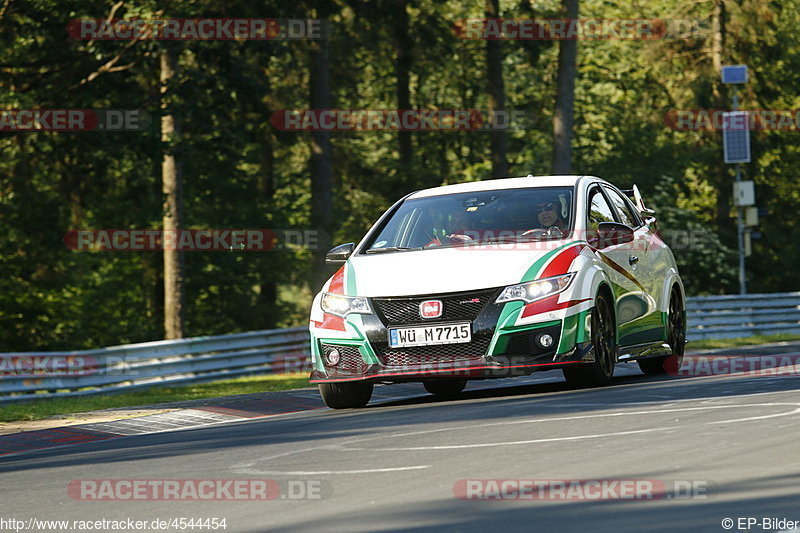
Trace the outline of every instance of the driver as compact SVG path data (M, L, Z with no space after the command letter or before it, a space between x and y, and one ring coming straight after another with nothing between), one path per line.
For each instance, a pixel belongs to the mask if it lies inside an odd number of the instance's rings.
M472 230L474 214L463 211L459 211L454 214L450 223L450 233L445 237L451 240L465 242L474 240L475 236L473 235L469 235L469 233L476 233Z
M562 215L562 203L557 195L553 195L544 197L538 202L534 206L538 221L544 229L548 229L555 227L564 232L567 228L567 222Z

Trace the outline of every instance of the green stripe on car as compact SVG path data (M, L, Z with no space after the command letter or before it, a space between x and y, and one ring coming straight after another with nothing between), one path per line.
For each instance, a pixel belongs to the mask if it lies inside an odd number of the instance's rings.
M533 263L526 272L521 281L521 283L535 280L539 274L544 264L552 258L556 254L564 249L581 243L583 241L573 241L557 248L546 254Z

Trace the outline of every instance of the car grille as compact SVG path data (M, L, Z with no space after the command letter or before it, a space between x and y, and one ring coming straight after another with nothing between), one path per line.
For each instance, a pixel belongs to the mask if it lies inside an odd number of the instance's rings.
M372 298L373 303L385 325L389 326L426 324L436 321L445 321L474 320L494 295L497 289L486 289L486 290L408 298ZM442 316L435 319L421 319L419 308L420 304L428 300L440 300L442 304Z
M385 345L378 348L378 355L385 366L401 366L443 363L479 358L485 355L491 341L491 336L473 338L472 342L466 343L397 348L389 348Z
M323 356L327 355L331 350L335 349L339 351L340 359L338 365L332 366L325 362L326 366L340 371L347 372L363 373L366 368L362 356L357 347L344 345L335 345L322 343L321 346Z

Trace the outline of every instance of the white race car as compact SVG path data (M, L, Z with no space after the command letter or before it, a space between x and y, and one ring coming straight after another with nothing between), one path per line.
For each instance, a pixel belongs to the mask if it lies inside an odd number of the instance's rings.
M430 393L453 397L463 390L467 380L530 374L534 371L561 369L569 382L577 386L597 386L610 382L616 362L636 360L645 373L658 373L681 364L685 342L685 293L672 252L657 235L652 211L646 208L636 188L624 193L603 179L589 176L532 176L444 186L410 193L386 211L357 245L348 242L329 251L327 261L342 265L314 299L309 320L313 366L310 382L318 384L324 402L331 408L363 407L369 402L374 383L421 381Z

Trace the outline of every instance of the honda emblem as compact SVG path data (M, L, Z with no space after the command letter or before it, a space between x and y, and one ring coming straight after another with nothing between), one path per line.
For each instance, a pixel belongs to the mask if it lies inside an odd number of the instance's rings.
M441 300L428 300L421 303L419 307L420 313L421 318L428 319L439 318L442 314L443 310L443 306Z

